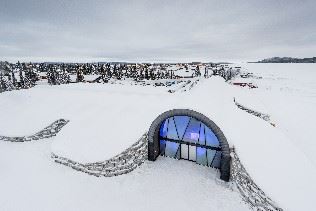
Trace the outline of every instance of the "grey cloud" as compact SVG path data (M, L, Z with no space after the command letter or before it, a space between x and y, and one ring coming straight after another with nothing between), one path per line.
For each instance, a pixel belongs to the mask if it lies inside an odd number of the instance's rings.
M316 26L315 1L254 1L248 0L232 1L209 1L203 0L191 1L187 0L163 1L152 0L132 1L115 1L31 0L0 0L0 60L38 60L81 61L112 60L147 61L180 61L201 60L205 61L222 60L252 60L274 56L296 56L303 57L316 56Z

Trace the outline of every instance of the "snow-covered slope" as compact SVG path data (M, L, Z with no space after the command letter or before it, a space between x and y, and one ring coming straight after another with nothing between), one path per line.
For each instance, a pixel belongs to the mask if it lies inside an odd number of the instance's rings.
M313 163L313 154L307 154L315 149L314 143L308 140L314 136L310 135L314 126L310 126L307 132L301 140L294 143L290 132L284 129L284 119L278 117L279 112L284 112L281 106L271 107L278 104L284 106L283 94L277 94L277 98L270 98L266 96L276 92L263 89L259 81L253 81L259 84L259 89L255 90L244 89L226 84L223 79L216 77L208 79L202 79L194 88L187 92L168 93L166 88L162 87L140 86L110 84L106 85L98 84L76 84L48 87L50 86L38 86L29 90L7 92L0 94L0 135L26 135L38 131L57 119L62 118L70 120L54 140L51 150L56 154L84 163L105 160L121 152L137 140L142 134L148 130L151 123L162 112L175 108L188 108L203 113L215 122L222 130L231 146L235 146L237 153L250 175L265 192L285 210L311 210L313 206L313 194L316 190L316 185L312 182L316 175L316 169ZM234 97L246 106L262 112L271 114L278 127L274 127L265 121L237 108L233 101ZM304 105L308 108L315 103L312 92ZM301 130L304 124L297 125L295 119L288 118L292 125ZM312 109L306 110L300 108L301 114L304 118ZM258 68L250 65L249 70ZM300 117L300 112L296 111L295 115ZM301 146L298 146L297 142L301 142ZM262 73L264 69L257 71ZM307 86L305 90L311 90ZM285 117L290 113L284 113ZM305 149L309 147L313 149Z
M0 180L0 210L9 211L25 210L30 211L88 211L118 210L123 211L130 210L145 211L149 210L158 211L162 209L170 211L177 210L189 211L193 209L199 211L210 210L237 211L244 211L249 210L247 206L241 199L237 192L233 191L217 182L217 174L213 169L185 161L179 161L169 158L161 157L155 162L148 161L134 171L128 174L110 178L96 177L80 173L70 168L54 163L50 157L50 146L58 137L43 141L17 144L16 143L0 142L0 165L1 169Z

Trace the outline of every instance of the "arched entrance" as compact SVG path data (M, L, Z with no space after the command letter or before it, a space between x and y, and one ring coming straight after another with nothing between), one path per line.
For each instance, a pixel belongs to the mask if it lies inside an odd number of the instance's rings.
M199 164L209 166L215 168L219 168L221 173L221 179L225 181L229 181L230 171L230 159L229 146L223 133L215 123L201 113L186 109L176 109L165 112L156 118L156 119L152 124L149 131L148 154L148 159L154 161L158 155L162 155L179 159L184 159L196 162Z

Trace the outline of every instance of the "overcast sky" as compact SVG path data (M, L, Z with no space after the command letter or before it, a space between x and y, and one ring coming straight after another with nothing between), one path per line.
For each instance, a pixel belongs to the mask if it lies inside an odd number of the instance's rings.
M269 57L278 56L309 57L316 56L316 0L307 1L301 0L280 1L276 0L233 0L229 1L221 0L216 1L210 0L203 1L197 0L168 0L164 1L152 0L125 1L61 0L0 0L0 60L21 61L140 61L251 61Z

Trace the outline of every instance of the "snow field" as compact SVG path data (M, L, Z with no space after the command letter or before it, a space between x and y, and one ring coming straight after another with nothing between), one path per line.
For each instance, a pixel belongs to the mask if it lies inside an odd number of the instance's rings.
M226 84L221 78L215 77L208 79L203 79L191 90L185 93L177 92L173 94L167 92L168 88L164 87L138 86L110 84L74 84L50 87L42 85L29 90L24 90L1 93L0 98L0 134L13 136L30 134L38 131L59 118L71 120L54 139L52 143L46 146L45 150L84 163L105 160L119 153L135 142L143 133L147 131L152 121L162 112L175 108L188 108L203 113L216 123L224 133L230 145L235 147L236 151L249 174L264 192L285 210L312 210L314 194L316 190L316 186L312 181L316 177L315 156L315 146L312 133L315 128L313 122L315 115L314 107L316 100L313 66L300 66L256 64L243 64L249 71L263 76L263 79L248 79L253 83L259 85L258 89L245 89ZM132 175L144 176L141 169L146 168L154 169L153 173L159 178L163 176L161 165L169 164L168 158L159 158L157 162L152 163L147 162L138 169L122 178L137 178ZM180 203L194 199L195 195L190 193L191 198L183 198L177 199L165 197L159 199L166 201L167 206L177 205L177 209L201 206L201 210L212 208L211 204L203 204L202 200L185 206ZM233 101L234 97L246 106L271 115L276 127L263 120L237 108ZM4 149L1 160L3 166L13 162L18 162L19 156L13 158L9 155L16 145L12 145L0 143L0 151ZM175 181L169 183L163 180L157 186L166 187L166 191L156 187L158 195L172 191L171 187ZM203 198L205 194L201 180L199 184L195 184L198 198ZM200 169L194 174L194 178L201 178L208 179ZM172 168L176 165L192 165L185 161L173 161ZM175 179L179 175L183 176L186 170L171 173ZM186 197L187 189L180 189L180 183L175 187ZM218 210L230 209L214 202ZM182 185L187 183L191 188L191 180L180 180ZM1 175L8 184L14 182L8 177ZM64 174L77 174L60 166L64 170ZM128 196L123 194L122 198L130 203ZM302 71L304 77L298 77L298 71ZM11 204L10 199L5 195L4 200ZM136 193L140 191L139 186L134 186ZM121 184L131 186L129 181ZM89 182L97 179L88 177ZM132 207L142 206L135 203ZM105 182L117 180L111 178ZM218 194L210 190L209 194ZM60 176L61 181L66 175ZM206 168L209 173L213 170ZM52 167L49 171L55 171ZM38 173L36 169L31 170Z

